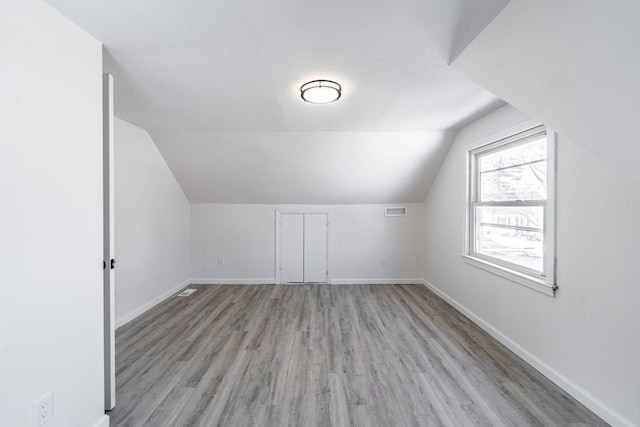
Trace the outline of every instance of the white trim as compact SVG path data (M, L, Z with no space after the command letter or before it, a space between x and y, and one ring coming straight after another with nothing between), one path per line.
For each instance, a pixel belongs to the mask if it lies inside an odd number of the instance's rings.
M463 260L467 263L520 284L550 296L555 296L556 285L550 285L545 280L536 278L532 276L524 274L512 269L466 254L462 254Z
M332 284L330 261L331 225L331 214L330 210L324 209L314 209L293 208L289 209L275 209L275 249L274 266L275 284L281 284L280 261L280 234L281 214L326 214L327 221L326 262L327 275L326 276L326 284Z
M250 285L275 284L275 278L198 278L196 279L192 279L188 281L189 284L198 285L210 285L208 284L217 285Z
M542 125L542 123L534 119L526 121L494 133L479 140L469 143L463 147L466 161L465 168L466 173L464 198L465 214L465 232L463 236L463 240L462 245L464 253L468 253L468 249L470 236L469 223L470 225L469 207L471 191L470 180L471 159L472 159L470 152L478 148L489 144L495 141L501 140L519 132Z
M532 119L525 122L512 126L508 128L492 134L479 140L475 141L464 146L464 151L467 152L489 144L496 141L501 140L513 135L529 129L537 127L543 125L542 123L534 119Z
M359 284L424 284L424 279L418 278L376 278L372 279L357 278L353 279L333 279L330 284L338 285ZM240 279L200 278L198 279L192 279L187 283L195 285L206 285L210 284L215 285L252 285L273 284L277 283L274 278L255 279Z
M554 285L557 290L557 234L556 230L557 216L557 133L547 127L547 169L552 172L547 174L547 202L545 216L545 233L544 244L545 262L544 269L547 275L547 283ZM548 168L551 164L551 169Z
M557 288L555 275L556 269L556 235L555 231L556 213L556 182L557 164L556 159L557 135L553 130L534 120L530 120L465 146L466 176L465 207L465 220L463 250L462 256L465 262L506 278L512 281L553 297ZM477 156L481 153L495 152L512 143L518 143L541 133L545 133L547 138L547 163L552 165L547 174L547 200L543 203L544 209L544 225L543 229L544 255L544 263L542 275L525 267L487 256L475 252L474 244L475 222L475 205L477 205ZM503 203L493 202L485 205L500 205ZM526 203L534 206L538 203Z
M281 211L277 209L275 211L275 233L274 264L274 270L275 284L279 284L281 276L280 269L280 235L280 231Z
M117 329L123 326L136 318L145 312L159 304L176 293L184 288L190 284L190 280L186 280L175 287L170 289L167 291L135 309L129 313L116 320L115 324L115 328Z
M111 260L116 260L115 246L114 160L114 99L113 94L114 90L113 75L105 73L102 77L103 103L103 219L103 296L104 318L103 328L104 334L104 400L105 410L112 410L116 404L115 345L115 269L111 267Z
M98 420L92 424L92 427L110 427L110 419L108 415L105 414L101 416L99 420Z
M333 279L331 284L336 285L364 284L370 284L374 285L381 284L424 284L424 279L418 278L375 278L371 279L357 278L351 279Z
M551 367L493 326L424 278L422 283L462 314L530 365L535 369L605 421L614 427L632 427L634 424L605 403Z

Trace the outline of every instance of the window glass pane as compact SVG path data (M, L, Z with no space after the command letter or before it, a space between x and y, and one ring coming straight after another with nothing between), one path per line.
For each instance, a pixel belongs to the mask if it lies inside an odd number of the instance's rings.
M546 159L546 133L525 143L517 144L508 148L486 154L479 155L479 168L480 172L485 172L497 169L509 167L522 164Z
M490 171L480 173L480 201L502 201L525 200L546 200L547 196L546 188L547 180L547 163L545 159L537 162L531 163L525 165L512 167Z
M508 207L480 206L475 208L476 223L475 240L475 247L477 253L492 257L535 270L541 273L543 272L543 222L544 208L540 206L530 207L512 206Z

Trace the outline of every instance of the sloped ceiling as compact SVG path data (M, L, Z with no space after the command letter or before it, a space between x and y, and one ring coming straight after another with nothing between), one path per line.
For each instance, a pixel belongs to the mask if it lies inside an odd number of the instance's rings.
M170 159L177 179L189 192L189 198L194 204L213 201L224 203L281 203L330 204L405 202L423 199L448 147L451 134L447 132L263 132L256 133L236 132L162 131L155 134L154 139L161 152ZM176 144L175 141L188 141L188 145Z
M515 107L549 126L561 135L569 138L595 155L605 160L633 180L633 191L638 191L640 179L640 26L640 1L590 1L578 2L566 1L513 1L482 31L454 61L452 66L490 90Z
M449 60L497 15L508 0L385 1L50 1L51 5L105 44L104 70L114 75L116 116L147 129L191 202L224 203L363 203L423 201L456 129L501 106L503 102L448 66ZM299 86L317 77L337 80L344 88L340 101L326 105L306 104L299 97Z

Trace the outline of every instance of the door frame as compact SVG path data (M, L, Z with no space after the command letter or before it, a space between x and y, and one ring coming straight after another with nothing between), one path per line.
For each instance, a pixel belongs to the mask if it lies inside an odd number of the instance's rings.
M290 209L276 209L275 214L275 283L277 284L281 284L280 262L281 258L280 252L281 246L281 214L326 214L327 218L327 230L326 253L327 280L327 284L331 284L331 276L330 259L329 255L330 251L331 233L331 224L330 211L325 209L305 209L294 208Z
M114 87L112 74L102 74L103 100L103 237L103 279L104 311L103 315L104 347L104 400L105 410L112 410L116 405L115 360L115 263L115 235L114 228L115 224L114 183Z

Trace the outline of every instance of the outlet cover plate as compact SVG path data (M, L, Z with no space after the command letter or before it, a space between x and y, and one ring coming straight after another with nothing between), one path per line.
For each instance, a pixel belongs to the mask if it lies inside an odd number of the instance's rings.
M52 401L52 391L50 391L34 402L33 425L35 427L39 427L44 425L51 419L53 410Z

